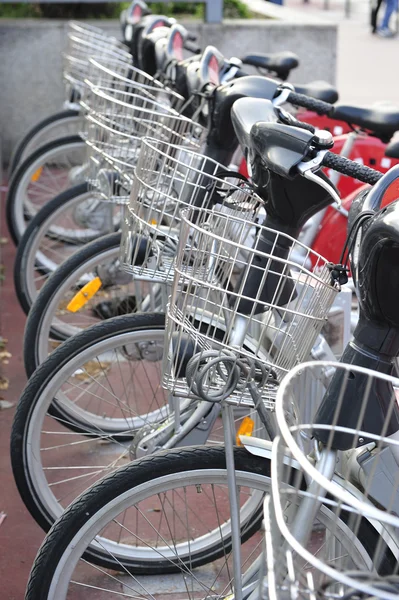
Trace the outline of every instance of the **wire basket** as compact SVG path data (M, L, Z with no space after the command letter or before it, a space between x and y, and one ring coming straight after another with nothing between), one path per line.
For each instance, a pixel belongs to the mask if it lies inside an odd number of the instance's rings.
M72 90L78 95L84 87L84 80L88 77L90 69L89 64L90 57L96 57L100 59L109 58L113 58L123 63L129 64L132 61L130 53L120 45L113 43L113 39L95 37L83 34L69 33L67 37L67 46L66 50L63 54L63 75L68 94Z
M69 33L78 37L80 37L89 41L101 40L106 41L109 45L111 44L122 49L126 49L126 46L116 38L108 34L102 29L90 24L76 21L69 21L68 23Z
M263 520L265 532L263 558L259 575L260 586L259 595L260 600L317 600L321 600L321 596L316 594L313 573L303 568L303 564L299 566L295 554L289 546L284 545L281 534L276 525L271 495L266 495L264 502ZM336 600L338 596L333 596Z
M301 365L292 370L282 383L277 393L276 416L281 435L274 443L272 462L272 479L273 503L281 538L296 556L299 568L304 565L312 572L315 588L321 596L353 598L375 597L392 600L398 597L399 507L399 451L398 416L399 379L360 367L341 363L315 362ZM303 409L311 393L316 395L317 411L309 417ZM287 505L296 507L287 519Z
M88 176L94 195L103 200L127 204L133 181L133 171L138 159L141 141L144 136L152 136L158 140L199 148L206 138L206 130L188 119L179 115L176 111L143 96L115 90L91 87L91 109L87 117L87 142L89 150L89 169Z
M167 87L149 75L120 59L110 56L106 56L101 58L90 58L89 63L89 71L87 79L85 79L86 90L93 86L99 87L108 93L117 94L120 100L129 103L131 94L141 95L153 100L168 107L178 111L182 106L184 99L181 95ZM92 108L89 101L89 108Z
M329 266L325 259L304 246L304 266L310 260L316 267L314 273L296 263L290 256L296 240L287 235L253 223L232 211L217 208L212 211L183 211L180 231L179 248L175 264L175 277L167 313L167 352L165 352L163 383L174 395L184 397L191 395L215 401L226 400L231 404L244 403L251 406L263 396L266 403L273 403L275 387L290 368L307 358L325 321L338 289L332 282ZM266 237L273 242L270 252L260 250ZM278 258L277 248L287 248L286 258Z
M252 216L260 202L259 198L235 176L228 181L221 177L226 168L215 161L191 150L193 143L199 147L196 125L192 125L189 131L189 136L183 133L185 140L183 145L167 144L157 140L143 139L140 153L134 176L134 180L130 198L130 205L126 215L122 232L121 259L124 268L141 279L146 278L152 281L172 282L174 271L173 266L180 234L180 210L189 206L207 207L216 203L220 204L232 197L230 204L248 212ZM144 257L137 257L141 246L134 241L143 238L150 240Z

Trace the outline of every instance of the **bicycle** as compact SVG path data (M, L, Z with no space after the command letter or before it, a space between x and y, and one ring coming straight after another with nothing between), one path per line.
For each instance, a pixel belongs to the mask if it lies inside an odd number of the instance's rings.
M55 318L57 307L57 302L62 302L62 306L57 323L53 322L53 335L59 335L63 338L69 333L64 329L64 334L60 320L66 319L63 301L65 292L69 289L68 298L74 293L78 293L81 286L78 275L75 279L72 271L79 265L79 273L83 272L86 253L89 261L88 269L95 268L92 261L93 251L98 258L99 269L104 275L109 290L109 278L106 274L105 263L109 264L111 271L115 273L115 268L118 252L119 236L108 237L109 245L104 250L104 256L98 253L99 245L95 244L91 247L81 251L82 263L78 256L65 266L63 270L68 278L67 280L54 278L51 285L46 288L39 304L41 318L36 318L36 310L28 321L26 349L26 365L28 365L28 373L31 374L42 358L37 359L37 341L40 337L45 345L50 338L51 320ZM102 299L91 295L82 311L82 327L86 318L90 324L94 321L90 312L92 307L98 318L112 316L112 310L122 310L121 305L117 302L110 304L105 303L97 308ZM318 224L322 219L317 215L306 224L299 239L310 246L315 239L316 248L326 238L335 239L330 230L326 230L326 236L323 238L323 234L317 234ZM312 99L295 95L293 103L308 105L318 109L318 103ZM118 284L122 281L127 282L125 276L121 274L115 279L117 295L119 292ZM341 214L341 209L335 210L330 211L345 223L346 217ZM298 245L298 261L303 260L304 255L300 256L302 250ZM129 303L134 301L134 295L127 293ZM330 105L320 103L321 109L325 111ZM17 277L22 277L23 270L17 268ZM47 354L46 349L42 354L43 359ZM327 211L325 218L335 219L329 216ZM330 258L331 247L326 255ZM350 333L344 333L344 344L346 337ZM88 280L93 279L93 275L88 275ZM94 279L98 274L94 269ZM345 332L350 327L345 325ZM341 236L342 224L339 230ZM337 250L333 249L336 255Z
M41 598L64 598L71 578L83 586L88 596L99 587L110 594L120 591L144 597L155 597L140 574L149 572L150 565L159 572L181 571L186 596L210 595L248 597L257 589L261 550L261 539L251 528L259 531L263 498L271 490L270 465L271 441L242 436L241 440L254 455L247 462L242 448L233 448L231 422L227 415L232 409L224 406L227 459L220 448L199 448L179 449L140 459L102 480L77 500L53 527L40 551L31 575L26 598L35 599L40 588ZM285 380L277 387L282 368L264 354L258 345L258 353L247 350L240 320L254 317L244 317L246 310L239 302L246 301L260 309L271 292L282 311L287 299L293 298L293 281L301 281L285 270L287 254L269 255L269 273L280 285L268 287L267 278L257 295L242 293L239 273L234 290L223 284L217 293L224 295L226 309L232 317L237 316L237 328L227 327L226 334L238 332L237 343L226 351L220 344L209 324L204 335L192 318L196 305L187 303L186 319L176 320L173 305L178 302L178 286L192 280L198 290L205 280L196 278L196 267L223 282L223 266L230 255L228 246L256 255L261 250L234 243L231 237L232 227L225 228L225 238L201 226L194 208L186 219L185 234L181 237L176 273L174 284L170 315L180 334L188 335L193 344L181 354L172 327L169 331L168 343L175 368L166 374L175 389L186 392L188 387L195 396L226 402L252 401L263 414L261 398L272 402L275 392L283 394ZM241 100L236 109L246 126L241 137L253 152L251 163L255 165L260 155L278 181L298 171L314 185L321 185L324 193L330 193L322 179L313 173L323 165L376 182L382 175L320 149L321 142L303 130L289 127L276 123L257 123L253 131L248 114L248 101ZM113 570L112 579L103 568L84 566L92 575L89 588L75 570L81 555L96 539L106 555L106 541L95 536L114 533L115 546L101 566L118 570L126 577L121 580ZM317 515L318 522L328 533L333 546L352 548L353 534L346 521L332 518L328 503ZM205 244L201 255L201 245L185 245L193 230L205 238L228 242L226 252L219 253L223 245ZM364 567L367 556L367 539L359 537L360 556L351 556L347 564ZM219 559L214 576L206 579L206 571L193 571L201 562ZM124 540L124 551L130 541L130 563L121 559L120 535L124 529L127 535ZM203 224L207 218L240 221L237 216L220 212L213 212L204 216ZM276 405L278 424L292 414L292 403L283 408ZM397 176L397 170L384 177L374 188L374 196ZM229 489L230 510L226 508L227 497L222 491L220 513L214 508L220 487ZM207 503L215 510L208 526L200 518ZM290 149L290 154L278 153L276 163L271 160L273 148ZM276 238L276 232L266 228L258 239ZM245 275L257 264L243 258ZM140 560L147 548L147 571ZM240 536L244 543L242 564L240 558ZM376 533L374 521L366 516L367 521ZM140 527L142 523L147 523L147 537ZM241 569L252 561L241 579ZM368 253L360 250L359 255L366 260ZM326 276L325 284L331 288L331 278ZM299 525L307 525L312 521L301 519ZM330 270L340 279L339 268ZM156 521L152 518L150 507L155 509ZM217 269L218 259L222 259L222 270ZM219 307L216 316L223 322ZM234 576L229 568L234 561ZM47 576L44 586L42 577L45 572ZM395 205L386 209L393 213ZM251 538L253 544L245 548ZM273 263L280 263L278 270ZM235 476L232 467L236 463Z
M63 206L67 215L69 205L79 206L82 194L88 193L87 184L81 184L82 187L77 187L54 199L32 222L29 226L18 251L15 269L15 285L18 296L25 311L28 311L37 293L35 287L35 262L44 262L36 259L36 254L45 251L40 249L40 244L44 249L48 244L48 237L52 238L51 229L56 227L53 219L60 219L59 212ZM200 75L196 75L192 85L197 87L189 88L190 94L196 94L209 83L210 73L215 70L209 66L218 60L221 67L226 63L214 47L210 47L204 52L198 67ZM237 82L237 94L245 94L270 95L269 90L273 90L276 84L270 80L257 78L244 78ZM208 145L208 155L225 164L230 162L233 157L234 151L232 147L226 152L224 149L235 144L230 135L228 142L223 139L218 139L214 141L210 138ZM223 110L228 122L228 115L229 105L232 101L232 93L236 88L230 88L226 86L223 92L223 86L219 93L218 105L222 105L223 97L228 97L226 106ZM211 101L203 99L192 116L200 122L205 122L206 117L202 116L204 102ZM104 70L112 77L114 61L106 61L110 64L109 71L103 69L97 61L93 61L97 66L95 73L97 78ZM89 222L92 218L96 221L96 211L88 210L86 218ZM54 270L57 262L53 260L53 265L47 260L49 266L47 273ZM209 124L209 131L212 126L217 128L224 127L223 123ZM38 280L41 286L43 279L43 274L39 269ZM132 69L125 67L126 80ZM79 226L82 219L77 219L77 226ZM311 91L318 92L311 85ZM191 63L188 67L194 67L195 63ZM220 77L224 76L222 69ZM305 85L300 89L306 89ZM108 86L112 84L107 81Z
M68 135L79 134L82 124L81 109L77 101L77 94L74 86L80 87L81 83L76 81L72 81L66 71L65 75L66 91L66 99L63 106L63 110L47 117L38 123L23 137L14 150L9 167L9 173L13 174L17 167L29 157L33 152L46 143ZM69 24L70 32L95 43L94 47L98 52L98 46L96 42L106 42L108 48L120 49L127 51L126 47L113 37L105 34L102 29L87 24L71 21ZM133 0L128 11L128 19L130 28L150 11L142 0ZM68 56L72 63L73 54ZM64 66L68 68L68 63Z
M13 240L17 244L25 229L27 221L36 213L39 207L74 184L79 184L85 181L84 165L86 145L80 134L62 138L58 138L37 149L18 167L11 180L7 196L7 222ZM160 90L161 84L151 77L138 69L131 66L131 56L126 50L116 49L111 45L98 44L98 40L88 41L83 37L69 34L70 49L67 55L68 59L64 73L64 78L79 90L78 98L81 105L84 86L84 77L93 77L93 64L89 65L88 56L97 57L102 65L112 64L113 68L120 61L119 72L132 79L130 86L135 84L142 90L149 92L149 88ZM174 93L176 107L184 101L178 94L168 91L170 98ZM82 120L88 106L84 106L80 111L80 132L82 127Z
M48 526L49 511L55 511L52 488L46 482L46 474L39 464L40 449L34 452L36 466L41 472L37 471L28 485L30 467L21 467L25 459L30 460L33 455L22 450L30 430L38 440L43 430L43 419L52 398L57 397L60 381L76 372L84 380L93 382L97 390L104 389L104 385L99 381L99 387L85 365L94 363L103 372L104 358L95 358L106 339L102 332L107 331L107 348L117 351L121 346L121 340L118 336L119 327L128 325L137 332L135 345L131 349L134 359L148 356L158 367L163 354L163 346L158 335L151 345L151 330L154 326L163 327L163 315L131 315L108 321L71 339L55 351L37 372L28 385L19 409L15 424L13 450L15 473L21 493L30 510L43 526ZM223 192L225 184L212 174L211 168L199 168L200 160L205 165L216 165L208 158L198 156L187 150L172 147L173 152L161 161L164 152L163 143L144 139L138 167L139 178L143 181L144 194L138 193L136 202L140 203L140 198L144 199L143 205L131 214L144 230L139 233L145 235L145 228L152 230L139 261L134 260L128 263L140 280L146 279L151 282L153 291L159 289L161 295L172 275L173 240L176 236L178 222L176 218L178 207L188 202L201 205L212 197L211 191L220 185ZM133 456L152 452L161 445L167 447L186 442L190 435L206 440L217 418L218 410L211 410L206 402L198 405L189 401L179 413L175 402L171 405L170 414L155 414L156 418L137 430L129 453ZM309 193L305 184L303 198L292 205L300 226L303 213L309 215L332 197L322 191L322 198ZM192 194L182 188L180 203L178 194L174 193L168 206L162 198L162 184L170 190L170 181L166 176L171 178L179 188L179 181L192 181ZM76 431L77 427L76 419L69 410L58 416L61 423ZM97 432L93 429L94 416L80 421L78 430L80 434L88 431L88 425L92 435ZM44 380L55 386L54 391L43 393L42 384ZM121 437L132 437L131 429L124 427L118 431ZM125 247L129 256L131 230L129 225L127 232ZM129 392L125 389L122 402L122 411L129 411L126 399ZM328 346L320 340L317 352L328 353ZM213 182L209 189L203 185L197 188L195 183L205 178L205 183ZM155 401L159 388L155 387L151 392L151 407ZM151 265L152 258L148 251L149 246L153 248L156 261ZM152 164L160 164L160 170L158 174L151 170ZM325 313L316 321L320 329L325 319ZM257 114L252 103L249 115L253 118ZM106 437L104 425L96 431ZM149 378L155 383L160 380L158 375ZM270 105L270 114L276 119L274 108ZM179 163L179 153L184 155L185 160ZM312 326L310 331L317 336L317 329ZM287 346L281 354L290 355ZM128 357L122 343L123 357ZM155 193L147 194L148 190L160 190ZM246 209L254 204L248 200ZM305 210L304 202L311 202ZM37 411L32 412L32 406L37 406ZM25 412L28 406L29 397L29 415ZM105 368L110 368L109 358ZM165 407L166 399L165 395L162 401ZM145 176L149 177L146 188ZM188 177L190 167L193 175ZM274 327L270 328L272 339ZM94 344L97 330L99 336ZM192 155L191 163L186 159ZM44 512L42 502L47 505ZM81 484L85 477L79 477ZM91 359L84 349L88 349ZM117 456L122 455L117 448ZM140 342L140 329L143 333ZM55 476L56 470L50 469ZM292 206L287 212L292 213ZM356 173L364 172L358 169Z

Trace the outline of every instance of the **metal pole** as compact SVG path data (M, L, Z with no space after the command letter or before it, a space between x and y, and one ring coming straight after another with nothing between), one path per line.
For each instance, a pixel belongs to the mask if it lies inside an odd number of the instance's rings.
M218 23L222 22L223 18L223 0L207 0L206 4L205 15L205 21L209 23Z
M233 571L234 579L234 600L243 600L242 586L241 555L240 510L238 488L237 490L234 456L234 419L232 406L222 403L222 417L225 442L226 464L228 486L230 510L230 517L232 544Z

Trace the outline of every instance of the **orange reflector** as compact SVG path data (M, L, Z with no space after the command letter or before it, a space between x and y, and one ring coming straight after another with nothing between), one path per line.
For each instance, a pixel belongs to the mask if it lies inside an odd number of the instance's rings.
M91 281L84 286L72 299L66 307L68 311L74 313L81 309L96 293L100 289L102 282L100 278L96 277Z
M150 222L151 225L156 226L158 224L156 220L152 219Z
M241 439L240 441L240 436L251 436L253 432L254 428L254 420L249 417L245 417L242 422L238 430L236 438L236 442L238 446L242 446Z
M33 182L37 182L41 175L43 170L43 167L39 167L34 173L31 178L32 183Z

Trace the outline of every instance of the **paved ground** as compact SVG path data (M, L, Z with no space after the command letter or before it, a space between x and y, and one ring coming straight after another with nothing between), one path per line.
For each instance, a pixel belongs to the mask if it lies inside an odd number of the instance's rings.
M285 5L293 9L313 15L338 24L337 81L341 101L363 104L382 101L391 103L399 106L399 80L397 76L397 58L399 50L399 36L394 39L384 39L372 34L369 24L369 2L362 0L310 0L306 4L301 0L285 0ZM345 17L345 1L350 1L351 17ZM331 7L327 10L323 9L326 1ZM384 9L382 5L380 12L381 17ZM394 19L391 26L395 28Z
M30 567L44 534L31 518L20 499L14 483L9 461L9 440L14 409L10 408L0 411L0 511L7 515L0 526L0 576L1 598L5 600L22 600ZM2 328L1 335L8 340L7 349L12 355L8 364L0 364L0 374L9 379L9 389L0 391L0 395L5 401L16 402L26 382L22 361L21 346L25 317L16 300L12 280L12 272L15 250L12 244L9 242L0 248L0 255L5 268L5 282L2 288L0 297L1 305L0 315ZM0 237L7 235L4 220L4 209L0 215Z
M397 57L399 49L399 39L381 39L371 35L368 23L368 4L362 0L352 0L352 16L349 20L344 17L344 0L330 0L330 11L323 10L323 0L312 0L306 5L300 0L285 0L289 7L314 14L339 23L337 86L343 101L364 103L382 101L399 104L399 79L397 75ZM8 457L9 433L13 415L13 408L0 411L0 576L2 600L22 600L30 567L43 536L42 532L29 516L20 500L12 478ZM15 299L12 280L12 268L15 251L11 242L0 248L6 276L0 298L1 304L0 314L2 329L1 334L8 339L7 349L13 355L8 364L0 364L0 373L9 378L9 389L0 392L1 397L11 402L16 402L25 382L21 353L21 344L25 318ZM5 236L4 207L0 219L0 237ZM1 511L7 515L2 521Z

